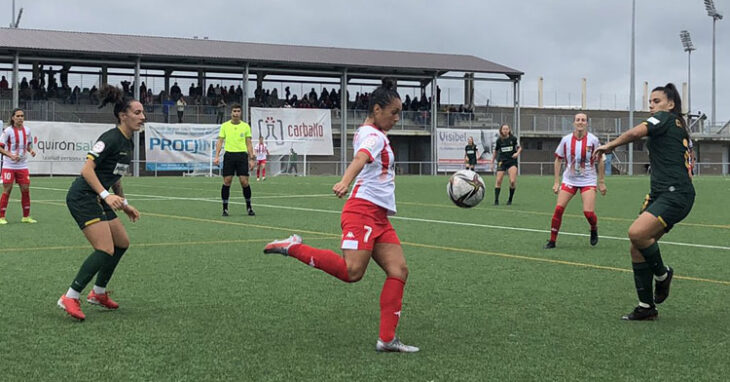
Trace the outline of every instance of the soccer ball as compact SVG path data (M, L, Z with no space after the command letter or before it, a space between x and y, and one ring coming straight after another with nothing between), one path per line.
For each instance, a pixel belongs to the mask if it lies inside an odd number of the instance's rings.
M447 193L452 202L459 207L466 208L470 208L479 204L484 197L485 191L485 185L480 175L473 171L469 170L459 170L451 176L447 185Z

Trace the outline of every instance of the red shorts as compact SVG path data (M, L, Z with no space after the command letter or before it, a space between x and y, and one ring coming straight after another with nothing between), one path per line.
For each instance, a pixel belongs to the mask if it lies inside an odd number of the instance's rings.
M265 166L266 164L266 160L258 160L257 163L257 165L261 166Z
M387 212L385 209L365 200L357 198L349 198L343 209L341 217L342 238L341 245L341 249L360 250L367 250L372 251L376 243L388 243L400 245L400 241L387 216Z
M3 184L11 184L15 183L23 185L30 185L29 169L11 169L3 168L0 174Z
M565 191L573 195L575 195L578 190L580 190L581 194L588 191L595 190L597 189L597 187L593 185L589 186L575 186L569 185L565 183L562 183L561 188L561 190Z

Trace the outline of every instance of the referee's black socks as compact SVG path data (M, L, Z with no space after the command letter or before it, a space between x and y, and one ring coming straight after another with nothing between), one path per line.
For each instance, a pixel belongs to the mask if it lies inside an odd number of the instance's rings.
M251 195L252 195L250 186L247 186L243 188L243 195L246 202L246 204L247 208L251 208Z
M222 185L221 192L221 197L223 206L223 210L226 211L228 210L228 203L230 195L230 186Z

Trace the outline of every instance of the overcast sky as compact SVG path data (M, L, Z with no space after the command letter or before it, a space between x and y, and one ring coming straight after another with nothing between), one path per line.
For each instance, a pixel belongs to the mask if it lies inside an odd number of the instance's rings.
M537 79L544 77L545 105L580 105L581 78L587 78L589 108L628 108L630 77L631 0L490 0L448 1L414 0L384 1L314 0L204 1L183 0L169 1L16 0L16 8L24 7L20 28L26 28L179 37L206 36L210 39L270 43L463 54L472 55L524 71L522 85L523 106L537 105ZM712 20L707 14L702 0L636 0L636 65L637 110L641 108L642 84L646 80L652 88L672 81L680 87L687 79L687 54L683 50L679 35L680 30L688 30L697 49L692 55L691 109L711 113ZM730 115L730 0L714 0L717 9L726 18L717 22L716 45L717 121L728 121ZM504 85L482 83L477 86L477 101L481 104L491 97L493 104L504 104L511 97ZM462 101L458 83L442 83L442 100ZM10 22L11 0L2 0L0 14L6 15L5 26Z

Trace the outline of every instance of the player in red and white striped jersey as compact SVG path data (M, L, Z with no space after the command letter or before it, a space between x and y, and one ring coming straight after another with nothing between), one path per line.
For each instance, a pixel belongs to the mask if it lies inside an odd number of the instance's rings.
M266 166L267 156L270 154L267 146L264 142L263 136L259 136L258 143L254 147L254 152L256 156L256 180L259 181L261 175L261 180L266 180Z
M346 170L341 180L333 186L333 192L339 197L346 195L351 183L355 180L355 185L342 211L341 219L342 235L341 246L343 257L330 250L314 248L303 244L298 234L270 243L264 249L264 253L278 253L296 258L304 263L319 269L346 282L356 282L362 278L371 258L385 271L386 277L380 297L380 327L379 338L376 344L376 351L393 352L417 352L419 348L403 344L395 334L401 311L403 292L408 274L408 269L399 239L387 216L396 214L394 175L395 177L394 155L387 134L400 118L402 104L392 82L384 80L383 85L371 93L369 100L369 115L362 126L356 131L353 143L355 153L353 160Z
M587 114L579 113L574 116L574 132L563 137L555 152L554 172L555 180L553 188L553 192L558 195L557 204L551 222L551 236L545 247L547 249L554 248L565 208L576 193L580 190L584 214L590 225L590 245L596 245L598 241L597 222L597 217L595 213L595 204L596 190L600 191L603 196L606 192L604 177L605 170L603 157L599 158L597 165L598 171L591 154L600 144L598 138L587 130ZM566 163L562 184L560 182L560 171L562 162Z
M11 115L11 122L10 126L3 130L0 136L0 153L4 155L2 169L0 176L2 178L3 188L2 195L0 198L0 225L8 224L5 218L10 194L12 190L13 183L17 183L21 191L21 203L23 212L22 223L36 223L36 220L30 217L30 194L29 192L30 180L26 153L30 153L33 158L36 154L33 148L30 129L24 126L24 119L25 117L23 109L15 108Z

